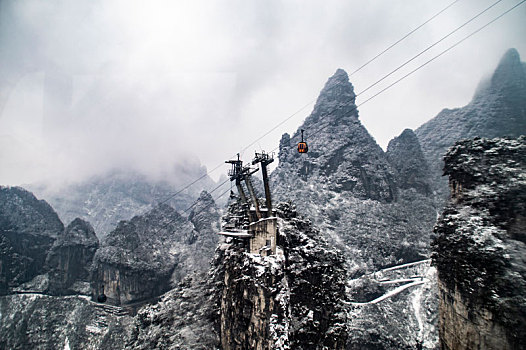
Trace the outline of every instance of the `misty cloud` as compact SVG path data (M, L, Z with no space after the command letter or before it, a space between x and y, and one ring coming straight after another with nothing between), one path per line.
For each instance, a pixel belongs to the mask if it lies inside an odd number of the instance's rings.
M0 184L17 184L47 180L74 181L115 168L129 168L153 175L169 172L178 161L194 162L197 157L210 169L219 164L317 96L325 81L339 67L350 72L451 2L426 0L410 1L224 1L220 2L196 1L183 3L170 1L23 1L0 0ZM360 118L382 146L406 127L415 128L438 113L441 108L458 106L468 103L479 80L493 69L506 49L515 46L522 54L526 52L525 5L385 94L360 108ZM461 1L402 44L350 78L358 92L489 5L492 1L466 1ZM282 133L293 131L310 112L308 108L251 148L274 150ZM477 22L415 63L414 67L513 5L514 1L506 0Z

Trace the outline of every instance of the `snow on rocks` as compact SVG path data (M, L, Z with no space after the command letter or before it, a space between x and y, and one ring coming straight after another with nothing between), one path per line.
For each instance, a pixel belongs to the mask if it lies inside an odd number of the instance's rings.
M524 219L526 215L526 136L515 139L484 139L478 138L459 142L446 153L444 171L449 177L452 198L439 219L435 227L436 238L433 243L433 260L439 274L441 321L440 326L441 342L446 348L455 343L459 333L474 335L462 338L463 346L476 346L482 348L519 348L526 340L523 332L517 330L526 327L526 300L524 296L526 289L526 266L523 258L526 253L526 241Z

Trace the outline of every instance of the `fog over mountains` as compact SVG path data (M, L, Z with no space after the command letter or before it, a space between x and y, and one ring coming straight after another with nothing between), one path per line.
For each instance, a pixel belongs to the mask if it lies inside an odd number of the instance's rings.
M119 221L128 219L138 214L143 214L150 210L159 203L166 203L180 211L187 210L199 196L202 190L212 190L217 185L206 173L206 168L195 162L188 163L184 162L175 165L171 174L162 180L136 171L120 169L96 176L81 182L58 187L51 184L39 183L26 186L40 197L47 199L57 211L64 222L69 222L77 217L90 221L100 238L104 237L116 227ZM198 178L202 178L195 186L185 187ZM222 198L219 202L224 204L227 198ZM224 182L222 177L219 183ZM220 191L224 191L223 186Z
M448 190L442 175L442 154L462 138L516 136L526 134L526 66L514 48L505 53L490 79L482 82L468 106L444 111L414 131L406 128L383 150L362 122L353 85L344 69L338 69L326 82L311 113L292 135L283 133L279 146L279 164L270 176L278 230L278 255L249 254L238 240L218 238L221 216L227 221L240 217L235 193L229 197L229 208L213 199L225 190L209 193L218 184L208 177L170 199L179 186L207 173L197 161L172 171L173 183L136 172L117 171L58 189L40 184L29 186L37 196L20 187L0 187L0 347L13 348L51 347L87 349L106 348L121 349L176 348L207 349L215 348L324 349L438 349L439 292L435 267L430 262L434 226L439 215L441 224L434 234L442 234L460 218L447 211L441 215ZM454 162L450 162L447 173L460 184L468 183L472 175L485 177L476 183L478 190L486 189L484 150L490 152L494 191L502 187L510 205L524 196L520 173L524 166L524 138L514 141L467 141L457 144ZM478 210L490 221L503 215L493 207L495 200L471 194L465 203L450 203L450 210ZM510 223L513 246L522 244L521 229L524 225L522 209L506 211L506 223ZM453 259L446 246L457 243L455 236L441 237L438 253L441 259ZM301 155L297 150L301 129L305 130L310 152ZM440 273L448 288L459 282L465 295L470 295L462 281L448 279L446 270ZM509 273L522 282L524 267L514 255L515 273ZM462 150L477 154L477 169L468 169L470 159ZM508 269L500 258L491 256L499 271ZM453 319L457 310L440 304ZM454 193L461 196L463 187L452 184ZM96 301L102 293L107 298L104 304ZM477 261L471 261L461 266L477 266ZM506 168L515 176L508 181ZM464 278L457 270L454 278ZM503 229L494 231L504 237Z
M350 73L452 2L429 0L401 2L335 0L330 3L265 2L228 0L212 4L205 0L186 2L159 0L146 5L140 1L104 0L59 1L1 0L0 8L0 184L23 185L46 180L56 185L87 180L90 176L104 175L118 167L167 179L175 162L197 158L210 170L306 104L316 99L319 89L339 66ZM462 106L470 99L479 78L492 73L496 62L507 48L515 47L523 53L526 49L523 7L519 7L504 18L377 99L361 107L361 121L385 151L389 140L407 128L415 129L436 114L441 108ZM458 1L440 16L427 24L376 61L350 77L357 93L418 52L459 26L491 2L485 1ZM420 64L472 30L505 10L512 0L500 2L484 15L415 61L414 65ZM311 104L248 151L275 149L284 131L293 132L312 108ZM365 93L358 98L358 104L368 98ZM212 175L216 181L225 168Z
M491 138L505 136L517 137L526 133L526 111L524 107L526 99L526 63L521 61L517 49L509 49L501 59L493 74L488 79L484 79L479 85L472 99L469 104L461 108L442 110L438 115L415 130L427 160L432 170L435 189L444 195L446 179L442 175L443 162L441 158L445 151L457 141L464 138L483 137Z

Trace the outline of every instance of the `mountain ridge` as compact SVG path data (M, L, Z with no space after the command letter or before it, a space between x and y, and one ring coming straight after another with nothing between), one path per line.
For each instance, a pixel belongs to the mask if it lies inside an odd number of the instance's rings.
M435 183L434 190L438 191L440 198L447 196L447 180L441 177L443 165L442 157L448 148L457 141L465 138L482 137L488 138L509 136L516 137L526 133L526 63L520 61L520 56L517 50L512 48L503 55L490 79L481 81L471 101L464 107L452 109L444 109L436 116L419 127L415 131L425 156L431 168L433 179Z

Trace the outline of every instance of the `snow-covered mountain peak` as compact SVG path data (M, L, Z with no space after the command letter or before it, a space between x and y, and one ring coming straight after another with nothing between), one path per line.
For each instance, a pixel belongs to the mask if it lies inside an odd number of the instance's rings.
M417 137L415 133L412 129L406 128L400 135L392 139L389 143L387 147L387 154L394 152L411 150L420 149L420 144Z
M429 167L426 161L417 137L413 130L409 129L405 129L401 134L390 141L388 145L386 154L390 163L397 171L397 182L400 188L405 189L411 188L424 195L431 195L431 185L429 181L430 172Z
M349 78L346 72L342 69L337 69L333 76L330 77L322 90L318 99L319 103L324 98L332 100L337 100L340 102L350 102L354 103L354 99L355 97L353 85L349 82Z
M280 144L280 164L272 176L273 181L280 180L276 185L277 198L286 199L280 197L280 190L290 198L289 188L311 191L315 188L339 192L347 192L352 197L385 201L394 201L396 189L393 181L394 177L393 170L388 163L383 151L359 120L356 107L354 90L345 71L339 69L327 82L321 91L313 111L292 137L286 134L282 138ZM310 147L307 154L299 154L295 146L301 139L300 129L305 130L305 139ZM301 184L296 181L303 180Z
M80 218L76 218L68 225L63 234L59 237L58 242L63 245L84 245L89 246L94 245L99 246L99 241L91 224L88 222Z
M488 95L492 94L509 95L513 96L520 92L524 92L526 84L526 66L521 61L519 52L514 48L510 48L503 56L500 61L489 81L484 81L480 83L475 96L474 101L475 102L486 99ZM521 94L521 98L526 97L524 93Z
M344 121L341 119L358 118L355 102L356 95L354 92L354 87L349 81L347 73L343 69L338 69L333 76L328 79L317 100L312 113L305 121L304 128L308 128L322 120L329 124L338 125Z
M205 205L212 205L212 204L214 201L212 195L206 191L202 190L197 200L199 202L204 204Z
M416 135L412 129L407 128L403 130L403 132L396 138L400 141L402 140L406 140L409 142L414 143L418 143L418 141Z
M197 230L202 234L206 231L208 234L208 239L216 240L217 236L215 231L214 233L214 227L217 231L219 228L215 228L216 220L220 215L218 207L215 203L211 194L203 190L200 195L189 214L188 220L193 223ZM210 245L215 248L215 243Z
M448 148L461 139L477 137L493 138L506 136L517 137L526 133L526 74L525 63L520 61L519 53L514 49L509 49L503 56L490 79L481 82L473 99L469 104L461 108L443 110L438 115L415 130L434 177L435 189L444 199L448 195L446 178L441 178L443 165L442 158Z
M506 52L501 59L492 77L492 81L496 83L513 82L513 78L518 75L524 77L525 73L522 66L519 52L514 48L509 48Z

